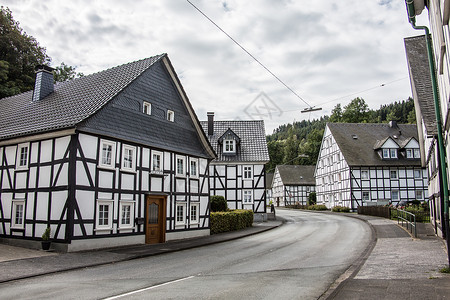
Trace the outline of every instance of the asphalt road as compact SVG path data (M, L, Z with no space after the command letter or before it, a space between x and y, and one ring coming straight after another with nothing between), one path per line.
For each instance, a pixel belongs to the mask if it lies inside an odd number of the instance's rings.
M124 262L11 282L0 285L0 299L104 299L110 297L114 299L236 299L240 298L261 299L318 299L328 288L362 253L371 240L371 228L361 220L336 215L284 210L277 210L277 215L286 219L287 223L276 229L252 236L228 242L172 253Z

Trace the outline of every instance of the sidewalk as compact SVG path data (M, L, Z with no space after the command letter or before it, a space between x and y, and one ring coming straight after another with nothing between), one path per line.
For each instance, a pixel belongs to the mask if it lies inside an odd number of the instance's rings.
M448 266L448 259L444 240L433 235L433 229L430 224L418 224L418 237L414 238L394 221L382 218L359 215L352 215L368 222L372 225L376 238L375 243L368 250L368 255L362 257L361 261L355 264L346 278L341 278L334 287L331 287L321 299L409 299L450 299L450 274L439 273L440 269Z
M52 273L71 270L123 261L183 250L218 243L224 242L263 232L277 227L281 225L282 221L269 221L261 223L254 223L253 227L233 232L222 233L204 237L173 241L161 244L143 245L138 245L94 251L67 253L58 253L27 249L0 244L0 283Z

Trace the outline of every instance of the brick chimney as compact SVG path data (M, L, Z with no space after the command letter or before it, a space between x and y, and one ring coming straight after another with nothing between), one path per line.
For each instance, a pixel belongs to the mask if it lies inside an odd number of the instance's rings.
M214 134L214 112L207 112L208 122L208 135L210 136Z
M32 101L38 101L44 98L53 92L54 90L53 68L43 65L38 65L35 69L36 74L34 91L33 92L33 96Z

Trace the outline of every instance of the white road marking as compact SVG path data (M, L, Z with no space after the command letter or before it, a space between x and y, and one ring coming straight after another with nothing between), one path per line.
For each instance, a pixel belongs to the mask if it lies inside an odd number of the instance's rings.
M163 286L179 282L196 277L194 276L191 276L187 277L164 283L158 285L152 286L145 288L129 292L111 297L105 298L102 300L111 300L120 298L132 295L138 293L153 289Z

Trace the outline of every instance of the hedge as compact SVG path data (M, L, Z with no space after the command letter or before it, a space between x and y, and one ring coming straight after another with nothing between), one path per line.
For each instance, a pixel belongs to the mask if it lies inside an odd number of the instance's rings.
M341 206L334 206L332 209L333 212L350 212L350 208L349 207Z
M311 205L306 208L309 210L327 210L327 207L325 205L321 205L315 204L317 205Z
M211 234L214 234L223 232L234 231L242 229L247 227L251 227L253 222L253 211L249 210L234 210L226 212L211 212L210 217L210 226Z

